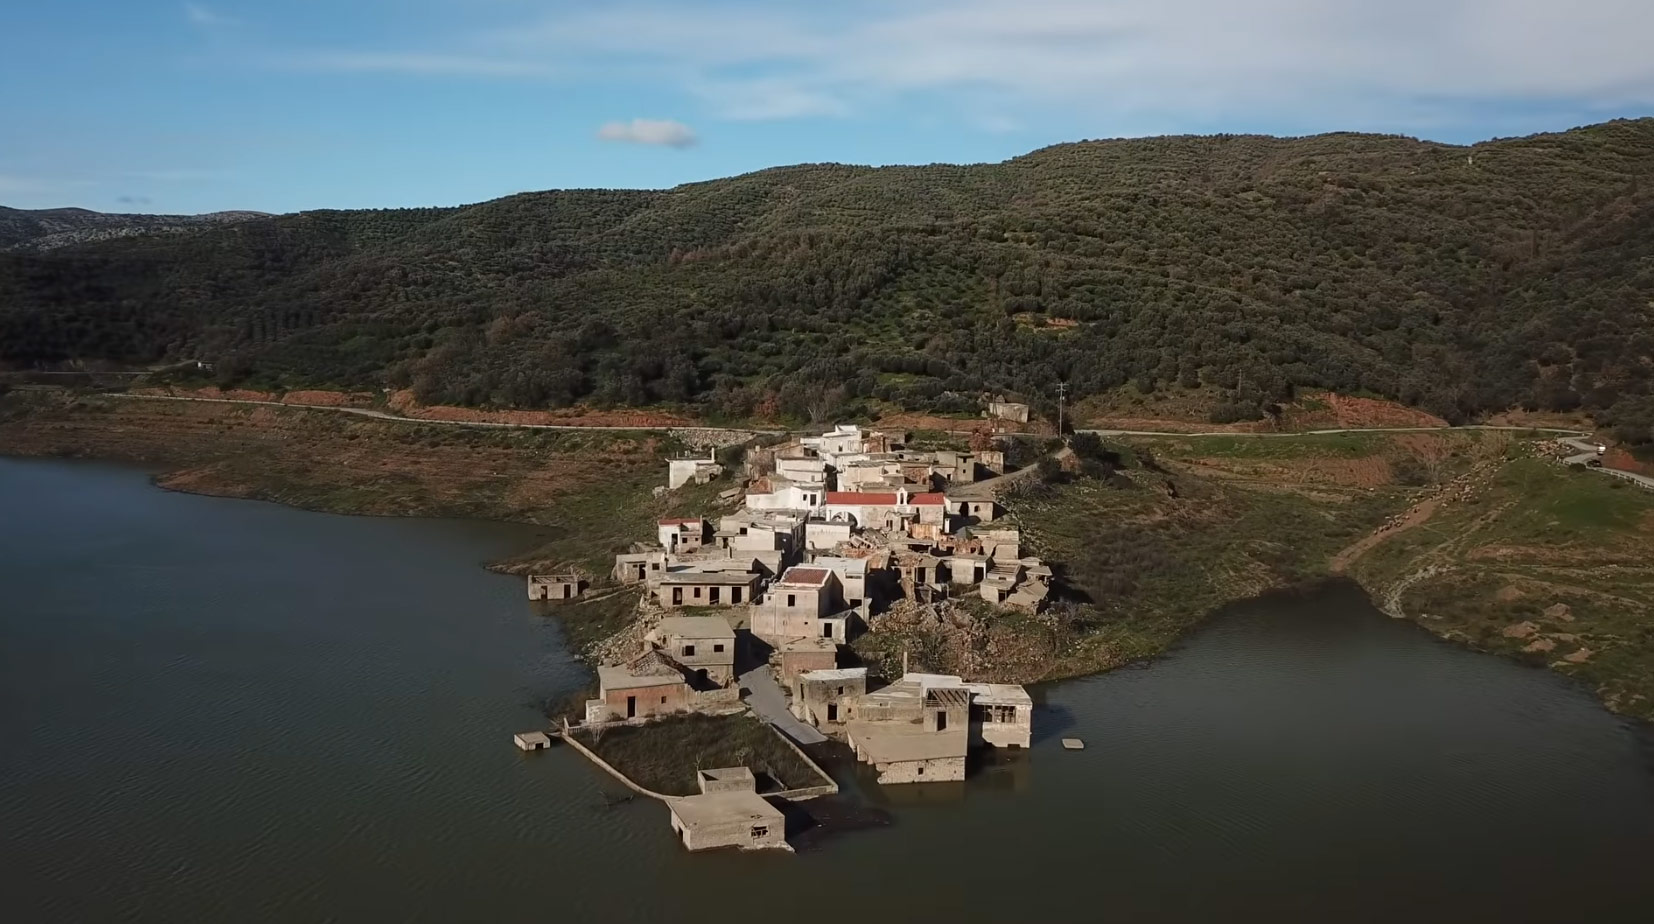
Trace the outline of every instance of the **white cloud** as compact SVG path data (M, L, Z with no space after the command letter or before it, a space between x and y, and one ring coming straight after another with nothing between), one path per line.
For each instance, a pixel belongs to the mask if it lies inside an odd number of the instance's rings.
M852 0L813 9L746 2L623 2L588 13L560 16L487 38L505 53L530 58L542 54L604 77L668 78L690 87L727 117L770 118L831 114L872 107L896 94L952 93L966 108L975 97L1116 112L1216 117L1239 109L1338 114L1355 107L1380 116L1406 117L1446 101L1572 102L1590 104L1654 103L1654 56L1646 52L1646 37L1654 32L1654 3L1640 0L1405 0L1155 0L914 0L901 4Z
M334 51L285 58L281 66L312 70L575 80L616 88L678 88L720 119L780 119L845 115L916 102L926 114L989 131L1006 131L1042 108L1119 126L1345 124L1354 127L1426 127L1478 117L1483 123L1507 106L1546 106L1575 113L1654 104L1654 56L1646 52L1646 37L1654 33L1654 3L1647 0L1139 0L843 0L828 4L776 4L769 0L626 0L554 7L563 11L484 30L464 28L480 14L468 0L449 0L452 21L429 51ZM489 19L510 15L494 6Z
M628 122L609 122L599 128L597 135L601 140L678 148L687 148L697 143L697 136L689 126L677 121L636 118Z

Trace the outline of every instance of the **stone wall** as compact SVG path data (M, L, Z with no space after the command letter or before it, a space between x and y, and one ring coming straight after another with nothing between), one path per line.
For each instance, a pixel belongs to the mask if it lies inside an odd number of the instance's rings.
M908 761L886 764L878 766L878 783L885 784L961 781L965 779L965 758L961 756L917 761Z

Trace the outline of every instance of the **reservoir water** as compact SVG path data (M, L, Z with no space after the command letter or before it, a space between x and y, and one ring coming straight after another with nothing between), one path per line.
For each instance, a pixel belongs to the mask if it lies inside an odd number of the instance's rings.
M530 530L479 523L335 517L258 503L163 493L136 470L90 464L0 459L0 895L12 921L518 921L968 921L1639 921L1654 915L1654 758L1645 732L1614 717L1561 677L1459 649L1379 615L1353 587L1237 605L1154 664L1039 689L1037 746L958 785L869 792L893 816L889 826L835 836L795 856L682 853L658 803L608 804L612 786L567 749L523 756L508 737L537 723L541 704L586 682L554 623L533 614L518 582L478 567L533 540ZM1059 736L1083 736L1087 751L1063 752Z

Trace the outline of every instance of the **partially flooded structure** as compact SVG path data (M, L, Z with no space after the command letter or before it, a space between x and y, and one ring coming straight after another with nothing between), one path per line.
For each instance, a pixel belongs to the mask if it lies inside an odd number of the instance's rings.
M552 575L530 575L527 580L527 591L529 600L559 601L577 599L583 593L584 583L578 575L569 573Z
M749 768L742 767L698 771L697 775L702 794L668 800L672 828L687 849L694 851L723 848L756 849L790 849L785 839L785 819L782 812L756 793L756 780Z

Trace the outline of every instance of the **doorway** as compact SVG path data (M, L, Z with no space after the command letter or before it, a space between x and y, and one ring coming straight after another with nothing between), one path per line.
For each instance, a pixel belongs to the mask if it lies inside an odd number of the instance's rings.
M626 716L628 719L636 717L636 696L627 696L627 709Z

